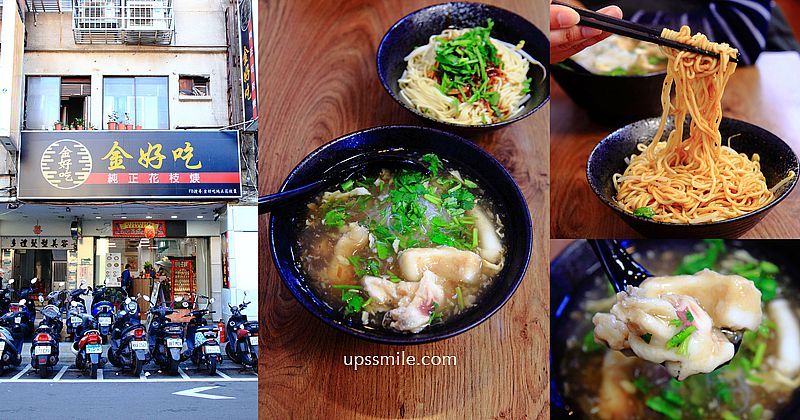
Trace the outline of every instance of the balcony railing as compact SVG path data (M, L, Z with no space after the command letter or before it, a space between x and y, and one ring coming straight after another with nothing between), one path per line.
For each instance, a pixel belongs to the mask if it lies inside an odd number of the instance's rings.
M174 18L172 4L172 0L73 0L73 31L75 42L79 44L125 44L148 45L170 45L174 36Z

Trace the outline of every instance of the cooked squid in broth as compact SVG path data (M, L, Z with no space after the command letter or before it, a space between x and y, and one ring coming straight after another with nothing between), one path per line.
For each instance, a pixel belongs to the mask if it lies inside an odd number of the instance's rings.
M315 197L308 205L308 212L300 229L298 248L301 265L317 294L347 317L366 326L406 333L418 333L432 325L445 322L479 303L482 292L490 286L503 266L506 252L502 220L481 186L431 153L419 158L429 169L428 173L406 169L383 169L376 173L361 175Z
M623 312L611 309L620 302L602 275L598 275L577 308L569 314L571 334L558 369L564 385L564 393L587 418L612 419L768 419L774 417L790 400L795 389L800 387L800 309L796 291L779 267L769 261L757 259L743 249L729 250L723 241L707 241L697 246L697 252L684 256L670 251L658 254L652 251L634 256L658 276L632 294L639 299L656 298L648 302L658 306L670 300L694 296L693 302L685 301L678 306L666 303L664 320L669 319L665 325L638 318L632 323L626 323L628 341L620 340L619 329L606 318L615 312L622 317L634 314L633 306L643 301L630 302ZM687 311L691 311L693 320L708 316L705 335L699 334L700 327L690 335L694 341L686 340L685 354L679 354L681 343L668 350L664 341L687 328ZM743 331L742 344L734 356L731 344L715 334L721 323ZM633 356L604 346L609 343L612 348L638 347ZM685 286L670 296L661 292L676 284ZM697 360L686 359L693 351L692 346L697 346ZM714 367L730 355L732 359L724 367ZM593 321L601 326L599 343L595 338L598 333ZM754 296L759 296L758 309L752 306ZM651 329L646 332L637 329L644 325ZM676 315L676 308L680 309L684 316Z

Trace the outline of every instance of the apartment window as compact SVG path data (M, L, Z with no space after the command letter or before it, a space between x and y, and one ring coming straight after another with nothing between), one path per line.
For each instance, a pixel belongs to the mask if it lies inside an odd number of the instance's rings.
M144 129L169 129L168 77L104 77L104 123L112 122L114 117L119 122L127 123L140 126Z
M89 120L91 84L89 77L73 76L28 76L26 84L27 88L25 104L25 128L32 130L43 130L52 129L57 121L66 125L80 125L87 129L90 124L84 122Z
M179 78L179 92L180 96L203 97L210 97L210 80L208 76L197 76L181 75Z

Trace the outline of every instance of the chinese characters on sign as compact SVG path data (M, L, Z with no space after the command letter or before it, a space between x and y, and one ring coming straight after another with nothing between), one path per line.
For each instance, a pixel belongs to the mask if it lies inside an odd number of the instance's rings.
M112 221L112 236L117 237L127 237L140 238L145 237L145 228L149 226L153 227L155 231L155 237L166 237L166 225L165 221L139 221L117 220Z
M244 120L247 121L253 120L258 114L257 105L257 98L256 73L254 23L251 0L240 0L239 7L239 30L242 76L243 102Z
M77 133L49 132L22 132L20 159L20 174L19 187L19 197L29 199L104 199L127 198L151 199L178 198L198 199L205 198L240 198L241 192L238 131L146 131L114 132L90 131ZM71 139L61 138L67 135L75 137Z
M56 237L34 236L5 236L0 239L0 245L4 249L32 249L55 250L71 250L76 248L76 241L70 237Z

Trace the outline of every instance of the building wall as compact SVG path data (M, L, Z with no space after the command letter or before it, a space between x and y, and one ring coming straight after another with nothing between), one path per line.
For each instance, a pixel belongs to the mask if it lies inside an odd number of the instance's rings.
M34 18L32 14L28 14L24 67L24 75L81 76L92 76L92 89L90 122L99 130L104 123L103 106L103 76L169 76L169 100L170 128L183 127L212 127L229 125L227 89L227 50L224 13L226 0L176 0L174 4L175 34L172 46L107 45L101 44L86 45L74 43L72 24L72 13L40 13ZM178 93L178 79L180 75L208 76L210 80L211 97L207 98L181 98Z
M230 287L222 290L222 301L233 305L237 305L246 299L251 302L244 313L252 320L257 320L258 308L258 219L257 206L234 206L228 205L224 215L219 218L223 221L222 230L227 233L228 264ZM226 320L231 314L228 306L224 305L221 310Z

